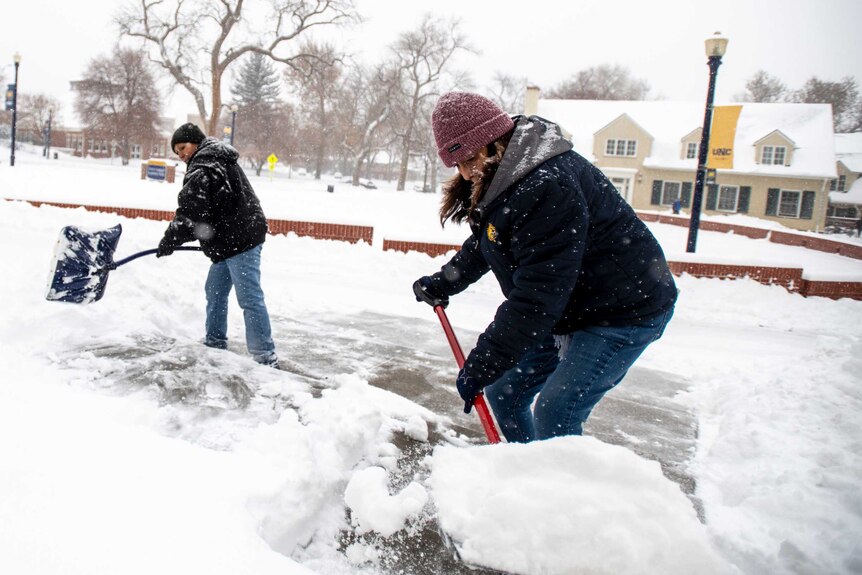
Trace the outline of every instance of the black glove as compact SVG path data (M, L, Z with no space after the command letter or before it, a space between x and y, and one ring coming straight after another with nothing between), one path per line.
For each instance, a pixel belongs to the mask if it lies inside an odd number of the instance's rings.
M435 287L429 276L424 276L413 283L413 291L418 302L424 302L434 307L440 305L445 309L449 304L448 296L439 292Z
M456 382L456 387L461 398L465 401L464 412L469 414L474 404L476 396L481 392L483 386L470 376L466 374L465 368L462 368L459 372Z
M171 255L174 251L175 247L170 243L166 237L160 241L156 254L157 258Z

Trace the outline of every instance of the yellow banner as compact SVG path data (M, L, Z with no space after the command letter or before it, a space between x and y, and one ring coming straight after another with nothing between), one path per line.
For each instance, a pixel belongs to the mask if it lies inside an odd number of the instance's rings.
M734 142L737 123L742 108L741 104L733 106L715 106L713 112L707 163L707 168L733 169Z

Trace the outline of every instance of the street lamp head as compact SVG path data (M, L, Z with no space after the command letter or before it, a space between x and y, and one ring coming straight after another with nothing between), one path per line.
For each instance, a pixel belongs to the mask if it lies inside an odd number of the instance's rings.
M715 32L714 36L705 40L706 55L709 57L717 57L721 58L725 54L728 42L727 38L722 37L720 32Z
M231 104L230 108L231 112L236 113L238 110L238 105L234 103L235 104Z
M21 61L21 54L17 52L15 52L13 56L13 60L14 64L18 65Z

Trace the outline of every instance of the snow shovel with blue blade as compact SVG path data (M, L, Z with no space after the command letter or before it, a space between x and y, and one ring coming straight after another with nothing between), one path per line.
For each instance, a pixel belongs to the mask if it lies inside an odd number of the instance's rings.
M106 285L109 272L126 263L143 256L157 253L158 249L151 249L139 252L115 262L113 258L123 228L119 224L106 230L90 231L74 226L67 226L62 229L56 244L46 298L50 301L59 301L82 304L92 303L102 298ZM175 250L200 251L200 246L176 247Z

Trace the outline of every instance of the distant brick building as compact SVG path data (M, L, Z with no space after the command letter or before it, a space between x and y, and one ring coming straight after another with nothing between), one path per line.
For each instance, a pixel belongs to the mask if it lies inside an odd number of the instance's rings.
M52 146L66 149L73 155L81 157L108 158L121 156L117 142L105 135L82 128L61 128L52 131ZM130 160L146 160L152 158L167 158L171 152L169 148L174 122L174 118L161 118L157 138L145 138L133 139L130 145Z

